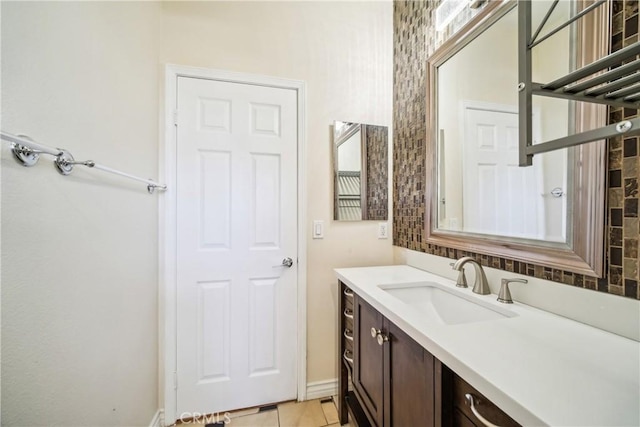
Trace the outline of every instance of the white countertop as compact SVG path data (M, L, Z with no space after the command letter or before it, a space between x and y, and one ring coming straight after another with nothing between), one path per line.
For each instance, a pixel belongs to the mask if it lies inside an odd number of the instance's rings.
M335 269L336 276L387 318L403 330L426 349L522 425L581 426L640 426L640 343L587 325L515 302L509 305L498 303L494 294L484 296L473 294L470 288L464 289L456 288L454 281L408 266L387 266ZM446 325L404 303L382 289L378 286L409 283L421 281L431 281L450 286L452 292L480 299L501 309L510 311L517 316L508 318L453 325Z

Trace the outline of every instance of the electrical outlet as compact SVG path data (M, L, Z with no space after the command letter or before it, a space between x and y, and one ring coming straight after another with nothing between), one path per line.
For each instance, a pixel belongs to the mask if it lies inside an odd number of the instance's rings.
M382 223L378 223L378 239L387 239L388 237L388 223L384 222L380 222Z

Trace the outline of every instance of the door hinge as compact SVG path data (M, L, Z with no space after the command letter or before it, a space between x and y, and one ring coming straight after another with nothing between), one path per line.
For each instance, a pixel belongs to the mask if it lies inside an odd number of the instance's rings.
M177 372L172 373L174 374L174 390L177 390L178 386L178 381Z
M174 110L173 113L173 120L174 126L177 126L178 124L178 110Z

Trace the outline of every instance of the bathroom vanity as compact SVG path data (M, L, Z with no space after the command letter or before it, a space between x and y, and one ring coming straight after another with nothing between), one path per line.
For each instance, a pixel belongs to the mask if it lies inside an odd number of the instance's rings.
M340 330L339 411L341 423L347 423L347 412L358 426L419 426L616 425L640 425L640 346L638 342L518 303L508 305L497 303L495 295L476 296L470 289L456 288L454 281L408 266L336 269L341 293L339 326Z

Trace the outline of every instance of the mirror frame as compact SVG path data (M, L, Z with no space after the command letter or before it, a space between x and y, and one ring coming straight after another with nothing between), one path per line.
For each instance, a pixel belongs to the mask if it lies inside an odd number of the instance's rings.
M568 230L570 245L564 248L545 245L542 240L539 244L527 241L488 235L468 234L437 229L437 169L437 147L438 143L437 114L437 77L438 67L516 6L516 0L489 1L485 8L435 51L427 60L427 106L426 123L427 137L425 162L427 179L431 178L431 185L427 183L425 191L425 243L521 261L542 266L600 278L604 276L605 256L606 169L607 161L606 141L599 141L574 147L573 164L573 215L572 230ZM607 53L609 42L608 6L598 8L578 21L577 30L580 41L576 47L576 67L587 65ZM576 103L575 123L577 132L606 125L607 107L594 104ZM582 8L586 0L576 0Z

